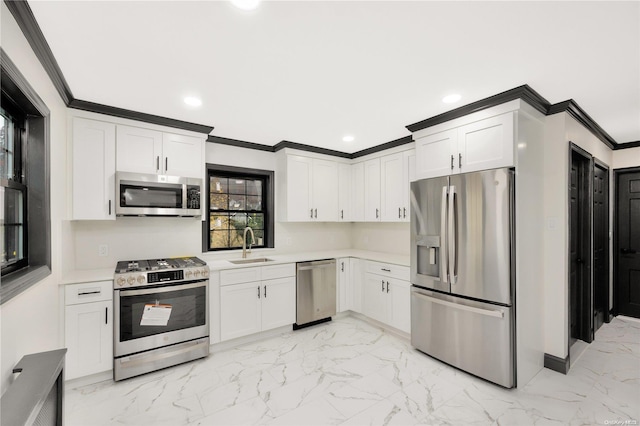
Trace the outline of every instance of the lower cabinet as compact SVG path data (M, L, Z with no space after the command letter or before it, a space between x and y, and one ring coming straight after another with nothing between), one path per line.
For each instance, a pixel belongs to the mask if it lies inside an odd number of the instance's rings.
M404 332L410 333L411 324L410 307L410 291L411 285L409 281L401 278L408 278L408 268L400 266L368 261L366 265L366 271L362 288L362 313L367 316Z
M295 323L296 307L296 280L294 275L286 277L225 285L223 277L220 289L220 339L224 341ZM255 271L262 276L270 276L269 271L263 267L261 271ZM295 264L289 269L295 273Z
M65 345L68 349L66 357L65 370L65 379L68 380L103 372L112 369L113 359L113 322L112 281L68 285L65 289Z

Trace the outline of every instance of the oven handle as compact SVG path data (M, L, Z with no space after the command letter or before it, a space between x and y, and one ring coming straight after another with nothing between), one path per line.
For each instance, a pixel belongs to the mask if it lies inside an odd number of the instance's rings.
M162 293L169 292L177 290L183 290L201 287L206 287L208 283L208 280L205 281L197 282L189 284L185 284L172 286L148 288L136 290L115 290L120 292L120 297Z

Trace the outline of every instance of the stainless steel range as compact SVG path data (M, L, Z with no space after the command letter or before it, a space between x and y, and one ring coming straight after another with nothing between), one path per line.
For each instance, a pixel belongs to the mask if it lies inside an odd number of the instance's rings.
M157 370L207 356L209 352L209 328L208 285L209 269L205 262L195 257L129 261L118 262L114 278L114 380L120 380Z

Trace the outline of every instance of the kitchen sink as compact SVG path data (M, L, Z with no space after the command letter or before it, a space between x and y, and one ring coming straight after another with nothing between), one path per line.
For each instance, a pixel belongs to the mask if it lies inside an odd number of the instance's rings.
M273 261L273 259L263 258L251 258L247 259L229 260L230 263L237 264L261 263Z

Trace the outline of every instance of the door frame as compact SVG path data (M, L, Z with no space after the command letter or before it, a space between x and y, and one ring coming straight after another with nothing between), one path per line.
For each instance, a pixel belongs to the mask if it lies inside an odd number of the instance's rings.
M611 261L611 250L613 250L615 246L612 241L609 240L609 236L612 232L615 238L614 228L615 230L615 225L611 225L611 212L612 208L611 197L611 168L607 164L595 157L593 157L593 167L591 168L599 167L606 172L607 180L605 187L607 191L607 202L606 217L608 233L607 234L607 252L608 276L608 283L605 302L606 304L606 309L603 322L608 323L612 320L611 309L612 290L614 286L611 273L612 269ZM595 304L595 284L592 282L592 289L594 296L592 301L592 305ZM591 232L592 236L592 259L593 257L593 233L593 210L592 212L592 228ZM595 265L592 264L592 281L595 273ZM595 310L592 307L592 315ZM593 198L592 200L592 209L593 207ZM593 180L593 173L592 175L592 182Z
M568 149L568 180L567 185L568 217L568 266L567 275L568 291L569 295L568 300L568 320L566 325L567 329L567 355L571 350L571 312L572 307L571 286L571 240L572 236L571 227L571 171L573 155L578 155L588 162L585 190L586 190L586 199L581 201L587 207L586 228L589 234L585 240L587 247L583 246L583 250L587 255L585 260L588 270L587 276L588 276L587 290L588 294L587 311L577 319L582 323L582 327L586 326L589 333L588 344L593 340L593 249L593 234L592 230L593 226L593 156L587 151L570 141Z
M640 172L640 166L635 166L633 167L621 168L613 170L614 200L614 211L613 213L614 217L613 230L614 228L613 237L613 249L614 253L613 258L613 316L619 315L618 308L619 310L618 301L618 271L619 249L618 228L619 224L618 217L618 211L617 207L619 196L619 187L618 183L620 175L628 173L633 173Z

